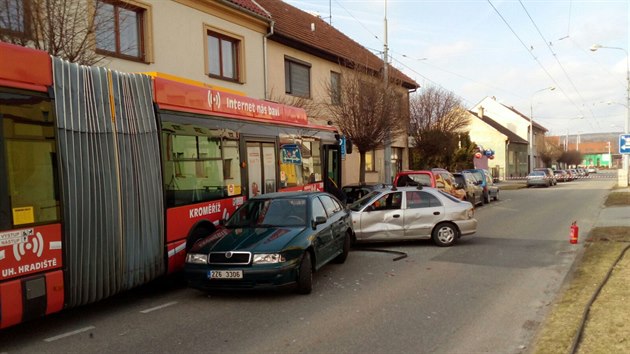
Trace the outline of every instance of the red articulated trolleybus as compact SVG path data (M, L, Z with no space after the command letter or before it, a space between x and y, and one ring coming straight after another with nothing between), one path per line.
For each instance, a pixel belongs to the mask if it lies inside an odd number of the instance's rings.
M341 181L339 136L332 128L310 124L303 110L211 88L202 84L157 74L132 74L72 64L39 51L0 42L0 329L68 308L95 302L183 268L187 246L214 230L222 218L226 218L249 197L263 193L288 190L323 190L325 177Z

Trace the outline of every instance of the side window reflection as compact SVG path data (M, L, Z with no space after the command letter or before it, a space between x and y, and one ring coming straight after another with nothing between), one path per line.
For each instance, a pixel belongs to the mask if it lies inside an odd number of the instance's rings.
M372 203L373 210L392 210L401 208L402 198L402 192L394 192L396 193L391 193L383 195L383 196Z
M407 191L407 209L427 208L441 206L441 203L438 198L431 194L426 192L418 191Z

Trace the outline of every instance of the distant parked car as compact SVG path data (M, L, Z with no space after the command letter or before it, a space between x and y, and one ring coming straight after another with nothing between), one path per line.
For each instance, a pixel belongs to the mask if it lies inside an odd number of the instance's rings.
M492 200L499 200L499 188L494 182L494 181L488 170L482 169L469 169L464 171L470 172L474 175L477 180L481 181L480 185L483 190L483 199L484 203L488 203Z
M434 168L429 170L423 170L401 171L395 176L393 184L397 187L412 186L416 186L420 185L440 189L463 201L466 192L461 189L456 188L456 183L452 173L445 169L439 168Z
M469 172L463 171L459 173L452 173L457 183L464 189L466 193L465 200L470 202L474 205L484 205L483 196L484 192L481 186L481 181L477 180L473 174Z
M553 171L551 168L534 168L533 171L541 171L545 172L551 183L551 186L553 186L557 184L557 181Z
M558 182L566 182L570 181L569 176L569 174L564 170L554 170L554 174Z
M474 209L471 203L459 200L451 195L438 189L419 186L420 187L408 187L390 188L374 191L349 206L352 214L353 226L357 242L366 241L379 241L421 239L432 239L437 246L452 246L461 236L470 235L476 232L477 221L474 217Z
M324 192L283 192L259 195L246 201L220 229L193 244L186 257L185 274L189 286L200 290L276 287L295 284L297 292L305 294L312 292L312 274L331 261L342 263L346 260L353 237L352 224L350 213L334 196Z
M598 172L597 168L594 167L594 166L590 166L586 169L587 171L587 173L596 173Z
M346 196L346 203L350 204L366 195L370 192L377 189L390 187L392 186L387 184L381 183L371 183L368 182L364 183L360 183L350 184L342 187L343 194L344 192Z
M528 174L527 177L527 183L526 185L528 188L534 186L538 186L549 187L553 184L552 183L551 179L545 171L541 170L535 170Z

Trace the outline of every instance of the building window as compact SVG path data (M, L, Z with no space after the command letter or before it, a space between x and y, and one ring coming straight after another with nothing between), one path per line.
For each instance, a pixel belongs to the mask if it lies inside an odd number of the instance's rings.
M331 104L334 105L340 105L341 103L341 74L333 71L331 71L331 79L330 83L331 87Z
M225 80L238 81L239 79L239 70L238 66L239 60L239 56L240 40L213 31L207 30L207 38L208 74L209 76Z
M305 63L294 59L285 58L285 93L296 96L305 97L310 98L310 64Z
M28 13L28 6L29 2L25 0L2 0L0 3L0 34L11 36L23 37L28 36L29 29L27 11Z
M367 151L365 154L365 171L368 172L374 172L375 170L375 152L376 151L372 150L371 151Z
M146 8L135 6L125 2L119 1L98 1L95 17L96 44L97 52L101 54L135 60L145 61L144 35L144 25Z

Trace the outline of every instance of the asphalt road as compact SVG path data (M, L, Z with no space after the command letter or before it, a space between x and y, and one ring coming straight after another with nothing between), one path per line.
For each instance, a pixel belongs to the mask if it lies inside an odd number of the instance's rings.
M570 223L577 219L582 240L595 222L601 206L615 180L590 179L559 184L555 187L501 191L499 201L477 208L479 228L475 236L463 238L454 248L439 248L427 241L375 245L374 248L404 251L409 256L396 262L393 254L354 250L344 265L329 265L316 274L313 293L305 297L288 292L237 292L206 294L185 287L169 279L125 293L97 304L70 310L4 330L0 334L0 353L22 353L45 352L57 353L198 352L229 353L277 352L350 353L370 352L415 353L468 353L472 352L517 353L526 352L528 345L567 273L581 244L571 245L568 240Z

